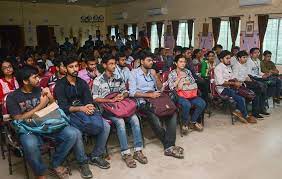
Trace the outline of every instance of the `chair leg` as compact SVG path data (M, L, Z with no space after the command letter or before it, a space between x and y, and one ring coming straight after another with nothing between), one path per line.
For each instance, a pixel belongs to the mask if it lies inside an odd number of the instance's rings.
M23 156L23 160L25 172L26 179L29 179L29 174L27 164L27 163L24 153Z
M232 108L232 104L230 104L228 105L231 117L231 120L233 126L235 123L235 121Z
M8 160L9 170L9 174L12 175L13 174L12 163L11 152L11 148L10 144L7 145L8 151Z
M6 144L4 132L3 128L1 127L0 131L1 129L0 133L1 131L0 135L2 136L0 136L1 140L1 147L0 145L1 149L2 159L5 160L5 152L4 145Z
M178 111L177 117L179 124L180 129L180 133L181 137L183 137L183 133L182 128L183 126L183 122L181 118L181 111Z
M137 116L139 120L140 128L142 137L143 145L144 149L146 147L144 135L143 128L143 124L140 118Z

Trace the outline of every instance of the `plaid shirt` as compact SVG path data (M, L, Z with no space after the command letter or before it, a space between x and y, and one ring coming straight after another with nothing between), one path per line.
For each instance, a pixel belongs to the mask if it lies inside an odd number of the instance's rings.
M111 93L116 92L122 93L123 94L128 92L126 89L126 88L125 84L121 78L116 78L115 74L114 76L110 78L104 73L103 74L96 78L95 78L92 90L93 97L94 99L99 98L104 98Z
M177 77L178 75L176 70L172 70L174 71L171 71L168 77L168 84L170 89L173 90L176 88L175 83L175 82L177 79ZM186 77L183 79L189 81L190 85L189 83L189 87L191 85L195 85L196 83L191 71L187 69L184 69L185 74L186 72ZM185 90L184 88L183 90Z

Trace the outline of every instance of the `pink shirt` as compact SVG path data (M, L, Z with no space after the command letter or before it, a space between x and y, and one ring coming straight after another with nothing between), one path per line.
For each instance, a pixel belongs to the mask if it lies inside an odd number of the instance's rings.
M91 79L90 75L89 77L89 72L85 69L83 69L79 71L78 76L79 77L85 81L88 83L86 84L89 84ZM96 77L100 75L101 74L97 71L99 70L97 70L93 72L94 76L96 75Z

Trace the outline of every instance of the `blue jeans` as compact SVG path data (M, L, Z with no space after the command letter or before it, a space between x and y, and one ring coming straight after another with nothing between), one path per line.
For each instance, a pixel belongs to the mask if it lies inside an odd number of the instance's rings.
M233 98L236 103L236 106L238 110L242 113L244 118L246 118L248 115L246 107L245 98L241 96L238 95L235 90L228 88L224 88L224 89L221 94L222 95L228 96Z
M134 143L134 149L135 151L139 151L143 149L143 143L141 130L138 117L135 114L127 119L120 118L107 114L104 115L114 123L116 127L121 149L121 153L122 155L127 154L131 153L130 152L128 145L126 130L125 121L129 123L131 127L133 135Z
M93 136L96 136L96 144L91 154L91 157L98 157L104 154L108 137L110 132L110 126L107 121L103 119L101 115L97 112L90 116L82 112L76 112L70 114L70 120L71 125L75 127L81 131L81 132L86 133Z
M52 157L51 166L53 169L61 165L72 148L74 152L79 165L84 164L88 160L85 154L84 149L82 138L80 131L73 127L68 126L59 132L44 136L44 137L53 139L57 144L55 152ZM31 167L33 171L36 176L40 176L44 175L44 173L48 168L43 162L41 155L40 147L43 143L43 139L39 135L31 133L26 134L20 134L20 141L22 145L25 157L28 163Z
M178 97L178 103L181 105L182 109L182 119L185 124L188 124L188 122L195 123L196 123L198 119L203 112L206 106L206 102L200 97L198 97L191 99L187 99L180 97ZM195 109L191 117L191 121L190 118L190 110L192 106L195 106Z

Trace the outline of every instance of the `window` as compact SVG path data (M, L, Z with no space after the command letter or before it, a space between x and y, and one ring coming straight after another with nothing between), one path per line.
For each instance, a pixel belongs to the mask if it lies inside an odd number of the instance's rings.
M272 61L277 64L282 64L282 41L282 22L281 20L282 18L278 18L274 19L269 19L265 35L263 47L263 50L268 50L272 52Z
M156 24L152 24L151 31L151 51L154 52L155 48L158 48L159 42L157 31L157 24L155 23ZM163 23L162 31L161 46L164 46L164 25Z
M129 25L128 28L128 35L132 35L133 34L133 30L132 25ZM135 36L136 34L136 40L138 36L138 27L136 27L136 32Z
M225 20L222 20L221 23L220 28L220 32L218 41L219 42L217 43L222 45L224 50L231 50L232 46L232 42L231 35L230 25L229 21ZM235 44L236 46L240 46L240 34L241 24L241 20L239 23L239 28L238 33Z
M189 43L188 28L188 23L186 22L180 22L179 25L177 40L177 45L180 46L185 47L189 47ZM193 27L192 37L192 41L191 45L194 46L194 25Z

